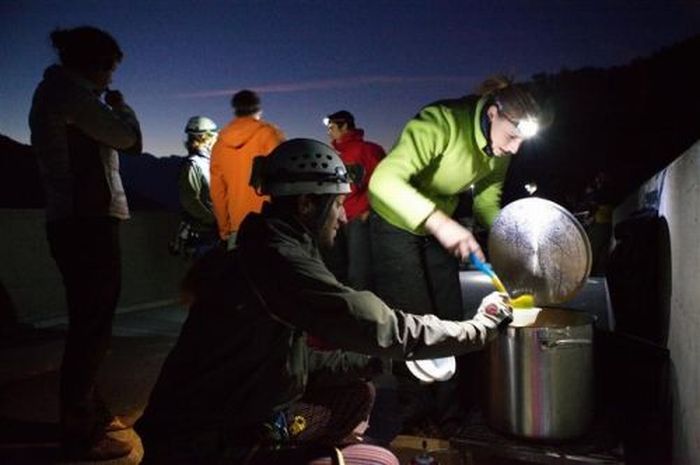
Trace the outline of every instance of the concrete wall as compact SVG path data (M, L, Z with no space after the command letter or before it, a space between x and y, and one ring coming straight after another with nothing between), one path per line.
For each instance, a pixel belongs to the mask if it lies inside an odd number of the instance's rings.
M675 464L700 464L700 240L700 141L660 173L641 187L638 192L625 201L615 212L615 222L622 220L631 212L650 203L658 203L659 212L668 222L671 247L671 309L668 348L671 354L672 367L673 413L673 451Z
M66 310L63 288L59 272L50 255L45 235L43 210L16 210L0 209L0 279L15 306L18 321L28 323L44 322L65 316ZM170 256L167 251L167 244L174 234L179 220L175 214L166 212L137 211L132 213L132 219L123 223L120 231L121 237L123 272L123 282L118 312L136 308L161 305L172 302L178 297L177 286L187 268L187 263L180 258Z

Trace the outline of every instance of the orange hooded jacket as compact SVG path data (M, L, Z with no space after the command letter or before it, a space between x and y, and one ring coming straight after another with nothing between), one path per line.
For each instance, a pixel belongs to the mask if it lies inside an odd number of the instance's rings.
M251 212L260 212L263 203L268 197L259 196L249 184L253 158L259 155L267 155L284 140L284 134L272 124L257 119L252 116L236 117L220 133L212 151L210 172L211 176L210 189L214 212L217 222L220 238L226 239L237 230L244 217Z

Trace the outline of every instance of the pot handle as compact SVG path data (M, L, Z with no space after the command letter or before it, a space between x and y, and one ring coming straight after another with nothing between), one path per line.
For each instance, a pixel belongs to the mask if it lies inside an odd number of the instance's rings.
M588 345L592 345L592 339L559 339L557 340L542 340L540 343L542 348L547 349L564 348L571 347Z

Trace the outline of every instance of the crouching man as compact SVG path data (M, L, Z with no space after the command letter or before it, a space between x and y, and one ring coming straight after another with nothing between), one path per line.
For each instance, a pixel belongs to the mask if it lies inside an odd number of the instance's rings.
M366 421L373 397L371 385L365 382L380 369L382 359L404 360L443 357L480 349L496 334L498 325L512 315L504 296L496 293L486 297L475 317L466 321L445 321L431 315L416 315L390 308L371 292L354 290L339 283L323 264L318 247L331 246L339 226L346 221L342 201L351 188L345 166L331 147L311 139L295 139L282 143L266 158L257 159L251 183L261 194L271 196L261 213L249 213L240 229L234 250L209 254L195 264L185 282L192 299L189 315L176 344L164 364L145 411L135 428L144 442L144 464L230 464L330 462L334 454L342 454L346 464L399 464L389 450L363 442L356 427ZM317 351L306 344L310 334L339 350Z

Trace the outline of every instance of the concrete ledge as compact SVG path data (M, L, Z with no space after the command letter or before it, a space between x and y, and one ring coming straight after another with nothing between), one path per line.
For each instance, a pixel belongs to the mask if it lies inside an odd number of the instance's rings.
M45 235L44 211L36 209L24 210L0 209L0 283L6 288L15 309L17 320L24 323L38 323L66 316L64 292L59 272L51 257ZM175 233L179 219L176 214L162 211L132 211L132 219L124 222L121 228L121 238L123 275L122 288L118 311L122 312L171 304L178 298L178 286L190 263L181 258L170 256L166 246Z

